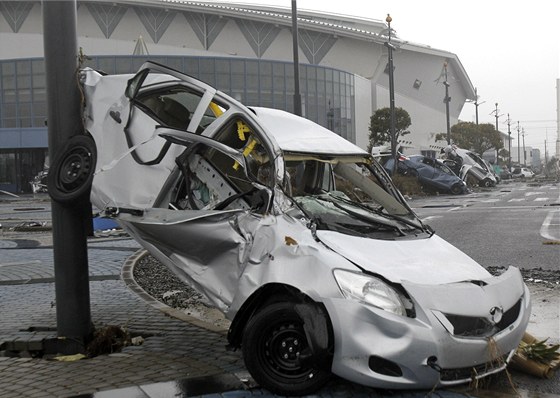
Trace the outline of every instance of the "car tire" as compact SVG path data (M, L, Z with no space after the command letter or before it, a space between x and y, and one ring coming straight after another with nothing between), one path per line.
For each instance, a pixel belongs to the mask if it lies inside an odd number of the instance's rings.
M70 138L59 150L52 163L49 169L48 176L48 192L50 196L54 201L67 205L89 197L95 169L97 154L94 140L90 136L84 135L76 135Z
M486 187L491 187L493 184L491 180L487 178L483 180L482 180L480 184L481 186Z
M273 303L264 307L251 318L245 328L242 343L242 349L245 365L255 380L264 388L275 394L288 396L312 394L327 383L331 376L329 371L317 367L314 363L304 328L302 319L295 309L296 304L291 301Z
M450 189L450 190L453 195L458 195L462 193L463 191L463 185L459 183L455 183L457 184L452 185Z

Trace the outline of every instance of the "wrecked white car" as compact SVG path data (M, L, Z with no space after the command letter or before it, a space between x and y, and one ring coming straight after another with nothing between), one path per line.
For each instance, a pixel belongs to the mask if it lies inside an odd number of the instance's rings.
M83 186L92 178L91 199L95 206L114 216L141 245L233 321L227 338L231 347L241 349L248 370L259 384L277 395L306 395L322 387L332 373L354 382L379 388L430 388L467 382L503 370L526 329L530 312L530 296L518 269L511 267L500 276L491 276L482 266L440 238L414 214L381 166L365 151L311 121L277 110L247 107L202 82L154 63L146 63L136 75L103 76L92 70L83 70L82 79L86 101L85 116L87 134L65 150L75 162L57 161L59 180L54 199L69 202L84 194Z

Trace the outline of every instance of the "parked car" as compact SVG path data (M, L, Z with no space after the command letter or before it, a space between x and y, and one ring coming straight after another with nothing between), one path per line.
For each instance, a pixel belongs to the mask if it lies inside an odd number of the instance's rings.
M494 169L494 173L500 176L500 179L503 180L511 179L512 178L511 173L508 169L507 167L502 167L498 165L494 165L493 167Z
M497 277L441 238L413 212L379 163L367 152L313 122L280 110L244 106L233 98L189 76L149 61L134 75L106 75L87 68L82 74L87 134L74 137L57 154L51 167L49 191L53 199L65 206L90 195L94 205L113 217L145 248L232 320L227 338L231 347L241 349L247 369L261 386L279 395L311 394L327 382L331 373L364 385L385 388L430 388L468 382L504 369L523 336L530 314L530 297L519 270L513 266Z
M433 191L454 194L461 194L467 192L467 186L455 173L440 160L420 155L405 156L400 155L398 159L398 172L403 175L409 175L418 178L419 183L425 188ZM391 175L393 169L394 161L391 157L385 164L384 167Z
M450 145L444 149L443 162L468 185L472 186L477 185L485 187L491 187L496 185L497 181L494 174L479 155L471 151L460 148L454 145Z
M530 169L526 167L516 167L512 168L512 178L531 178L535 176L534 172Z

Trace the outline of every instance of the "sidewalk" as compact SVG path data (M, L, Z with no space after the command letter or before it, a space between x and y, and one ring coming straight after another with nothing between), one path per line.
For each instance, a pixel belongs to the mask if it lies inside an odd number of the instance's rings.
M90 295L92 319L97 328L108 325L117 325L145 338L143 345L126 347L122 352L73 362L62 362L31 357L15 358L0 356L0 396L4 398L18 397L176 397L199 396L218 397L273 396L266 391L255 387L244 367L240 352L226 352L225 332L167 307L162 312L163 305L147 296L130 280L131 269L139 252L137 243L130 239L94 239L89 242ZM52 251L48 237L21 239L0 239L0 349L3 342L16 343L31 349L44 338L56 336L55 296ZM407 397L425 397L430 391L393 392L375 390L334 378L317 396ZM467 393L439 390L433 396L448 398L474 396L511 396L504 389L499 393L482 390ZM533 390L530 396L539 396Z

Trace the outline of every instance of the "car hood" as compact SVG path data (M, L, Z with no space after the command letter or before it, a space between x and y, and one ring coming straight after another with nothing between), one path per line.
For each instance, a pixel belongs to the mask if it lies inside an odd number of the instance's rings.
M322 243L363 269L382 276L392 282L399 283L406 281L421 284L441 284L472 280L479 280L486 279L491 276L486 270L471 258L435 234L429 238L417 239L379 240L352 236L330 231L317 231L317 236Z

